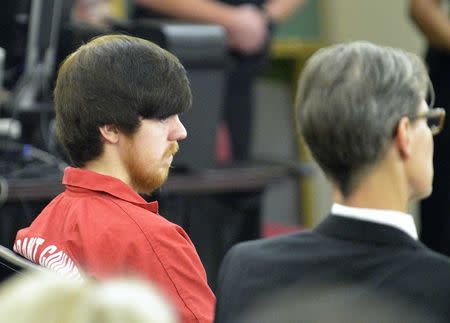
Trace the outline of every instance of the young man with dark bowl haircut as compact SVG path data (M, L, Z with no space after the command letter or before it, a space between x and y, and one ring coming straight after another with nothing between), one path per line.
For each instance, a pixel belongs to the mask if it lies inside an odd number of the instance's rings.
M81 271L100 279L123 274L137 275L156 283L170 298L178 310L182 322L212 322L215 298L207 283L205 271L193 245L183 229L159 215L157 202L148 203L137 193L150 193L162 185L166 179L179 141L187 137L187 133L178 116L189 109L192 101L190 87L185 70L176 57L151 42L134 37L119 35L108 35L97 38L82 46L68 57L60 67L54 92L57 136L74 166L65 169L63 182L67 190L52 200L29 227L19 230L13 250L34 262L66 275L77 277Z

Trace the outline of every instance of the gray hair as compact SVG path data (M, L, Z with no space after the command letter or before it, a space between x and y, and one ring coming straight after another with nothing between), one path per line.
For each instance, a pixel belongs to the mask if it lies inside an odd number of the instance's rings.
M362 173L383 158L396 130L399 120L404 116L413 117L417 112L421 101L425 99L428 91L432 89L426 68L418 56L399 49L378 46L367 42L352 42L321 49L310 58L303 71L298 86L296 108L299 128L313 156L329 178L337 185L345 197L351 193Z

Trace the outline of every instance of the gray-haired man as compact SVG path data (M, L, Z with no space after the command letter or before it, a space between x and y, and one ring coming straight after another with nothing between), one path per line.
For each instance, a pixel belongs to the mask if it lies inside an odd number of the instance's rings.
M219 282L216 322L268 322L278 313L278 321L285 321L286 317L293 321L373 322L388 321L447 322L450 317L450 260L431 251L418 242L416 229L412 216L407 213L409 201L422 199L431 193L433 173L433 137L443 126L444 110L430 107L424 100L432 89L425 66L417 56L398 49L382 47L366 42L356 42L333 46L321 50L309 60L299 81L296 105L300 129L314 157L331 182L334 190L334 202L329 216L311 231L237 245L228 253L222 265ZM259 314L268 307L271 317ZM274 295L283 295L282 301L274 301Z

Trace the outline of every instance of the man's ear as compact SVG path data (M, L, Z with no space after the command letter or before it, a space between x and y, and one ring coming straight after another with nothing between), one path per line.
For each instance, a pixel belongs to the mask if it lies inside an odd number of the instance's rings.
M395 140L395 142L401 157L404 159L409 159L411 155L411 140L410 136L411 124L409 118L405 117L401 118L397 126Z
M102 137L102 141L110 143L117 143L119 139L119 131L116 125L108 124L108 125L104 125L99 127L99 130Z

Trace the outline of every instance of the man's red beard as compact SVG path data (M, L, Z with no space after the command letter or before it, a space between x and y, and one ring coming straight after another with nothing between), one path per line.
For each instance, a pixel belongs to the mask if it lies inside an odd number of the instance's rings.
M162 159L157 161L153 165L140 159L140 155L135 154L138 150L134 148L133 142L129 142L126 149L125 166L130 177L130 185L139 193L149 194L161 186L166 180L168 176L170 165L167 161L171 156L175 155L179 148L178 143L172 143L165 152Z

